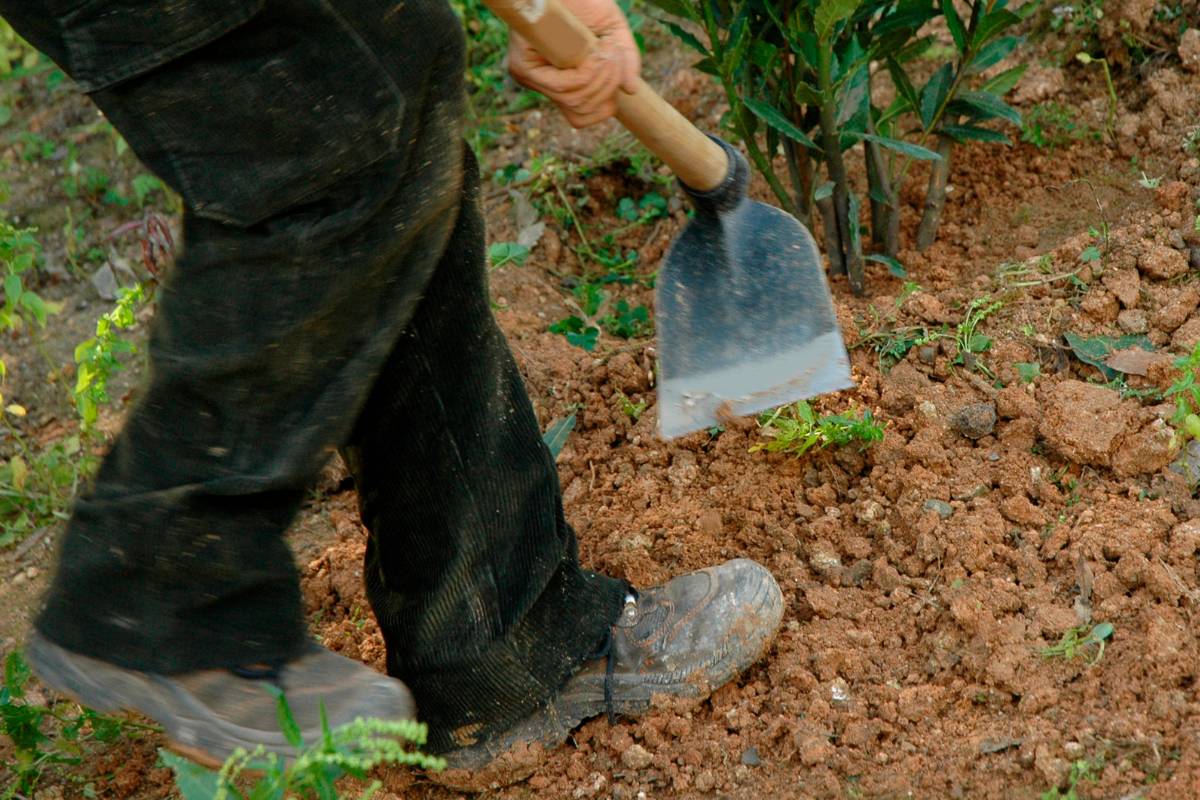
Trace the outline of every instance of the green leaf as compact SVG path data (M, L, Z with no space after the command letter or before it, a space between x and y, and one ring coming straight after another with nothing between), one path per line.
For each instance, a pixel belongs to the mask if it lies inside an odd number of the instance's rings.
M898 93L909 105L909 109L915 112L920 108L920 98L915 88L900 64L894 57L888 57L886 63L894 85Z
M217 795L219 787L219 774L161 747L158 752L161 762L174 771L176 778L176 786L185 800L212 800Z
M835 27L841 22L849 18L860 5L863 0L821 0L814 15L814 30L818 38L822 41L828 41Z
M1099 261L1102 257L1100 249L1094 245L1091 245L1084 249L1079 256L1079 260L1086 263L1089 262Z
M19 275L9 273L5 278L3 285L6 296L6 299L9 304L14 305L19 302L22 292L22 284Z
M663 21L668 28L679 40L705 57L710 56L710 51L690 32L675 23L668 21Z
M870 134L862 134L854 133L854 137L875 143L880 146L919 160L940 161L941 157L938 153L921 146L901 140Z
M32 676L32 671L19 650L13 650L5 657L4 672L4 688L15 698L19 699L24 697L24 686Z
M557 459L569 436L576 424L576 415L572 414L567 417L553 421L543 435L543 440L553 458Z
M954 110L969 116L978 121L984 121L999 118L1020 126L1021 118L1019 113L996 96L986 92L974 91L963 91L957 96L952 104Z
M889 273L895 277L902 279L907 279L908 274L901 262L894 258L883 254L869 254L864 257L866 260L883 264L888 268Z
M691 11L689 3L679 0L648 0L648 2L669 14L687 19L695 19L694 15Z
M1104 641L1109 639L1113 636L1115 631L1114 626L1110 623L1100 623L1094 626L1090 633L1090 638L1094 641Z
M976 74L983 71L1004 59L1023 41L1022 37L1011 36L998 39L983 46L969 64L969 74Z
M302 734L287 702L284 692L279 688L270 684L264 684L264 688L276 697L276 707L277 721L280 729L291 746L300 751L304 745Z
M974 141L1009 144L1010 140L1008 136L998 131L971 125L946 125L941 128L941 132L958 142Z
M959 53L965 53L967 48L967 35L961 19L955 6L953 0L941 0L941 7L947 23L950 32Z
M979 48L1005 29L1021 21L1020 17L1006 9L998 9L983 17L972 40L972 46Z
M1014 88L1026 72L1028 65L1023 64L1005 71L986 81L981 85L980 90L1002 97Z
M935 117L944 104L953 80L953 69L951 64L947 63L934 73L921 91L919 110L923 127L926 131L930 130L935 121Z
M834 186L833 182L828 181L816 187L813 193L813 201L819 201L824 200L832 196Z
M781 133L798 142L811 150L820 151L820 147L800 129L785 118L778 109L760 100L751 98L744 101L746 106L756 115Z
M588 352L593 352L597 344L600 331L596 326L591 326L580 332L568 332L564 336L571 345L579 347Z
M512 242L499 242L491 245L488 249L489 262L494 269L510 263L514 263L520 266L525 264L530 254L530 249L518 243Z
M821 102L820 94L816 88L807 83L802 80L798 80L795 89L795 98L796 102L803 105L820 106Z
M1064 336L1067 343L1079 360L1099 369L1107 381L1117 377L1118 372L1105 364L1107 358L1115 351L1136 347L1151 352L1155 349L1147 336L1130 334L1115 338L1105 336L1085 337L1072 332L1066 332Z
M1022 383L1032 383L1041 373L1041 369L1040 364L1027 362L1017 362L1013 364Z

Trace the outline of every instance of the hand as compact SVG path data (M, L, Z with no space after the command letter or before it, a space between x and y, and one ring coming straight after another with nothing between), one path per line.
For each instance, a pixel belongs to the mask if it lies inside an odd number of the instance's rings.
M510 34L509 69L515 80L522 85L546 95L559 106L569 122L576 128L582 128L602 121L616 114L619 89L634 92L641 67L639 50L624 15L614 0L562 0L562 5L574 14L598 37L598 41L585 61L576 67L568 69L558 69L537 53L527 41L514 32Z

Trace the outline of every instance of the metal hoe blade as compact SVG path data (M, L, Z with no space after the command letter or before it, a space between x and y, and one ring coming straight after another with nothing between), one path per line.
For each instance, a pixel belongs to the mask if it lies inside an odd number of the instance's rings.
M659 344L659 426L665 439L714 426L728 416L745 416L800 399L851 387L848 358L837 323L819 252L809 231L788 213L744 197L749 165L727 145L733 166L725 185L705 194L691 193L697 213L673 245L658 279L656 309Z

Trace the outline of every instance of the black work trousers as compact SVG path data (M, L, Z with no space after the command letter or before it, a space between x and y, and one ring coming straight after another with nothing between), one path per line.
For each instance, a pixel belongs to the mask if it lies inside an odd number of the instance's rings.
M37 628L49 639L78 652L141 670L166 673L290 659L307 641L294 562L283 538L314 478L335 449L342 449L353 472L369 537L365 568L367 591L386 640L388 670L412 688L434 752L499 731L543 703L602 641L618 613L626 586L580 568L574 534L564 520L554 463L543 443L522 380L488 304L478 168L462 144L462 28L445 0L166 0L0 0L0 14L81 84L145 163L184 198L184 248L162 288L150 339L150 378L90 490L78 500Z

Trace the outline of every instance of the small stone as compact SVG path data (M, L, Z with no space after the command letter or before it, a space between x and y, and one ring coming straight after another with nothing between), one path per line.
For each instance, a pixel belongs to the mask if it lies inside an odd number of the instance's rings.
M937 499L927 499L923 507L925 511L934 511L942 520L947 519L953 515L954 511L953 507L947 502Z
M917 354L920 361L927 365L934 365L936 358L936 348L932 345L924 345L919 348Z
M761 760L758 749L752 746L743 751L741 758L741 763L747 766L754 767L761 765Z
M1189 265L1192 270L1200 270L1200 246L1192 246L1189 251Z
M953 414L950 421L953 428L967 438L977 440L992 433L997 420L996 408L994 404L989 401L984 403L976 403L965 406Z
M26 568L25 573L26 578L30 580L34 580L40 574L38 568L34 566L29 566L31 567Z
M639 770L648 768L653 762L653 757L641 744L634 744L624 751L621 755L621 761L624 766L630 769Z

